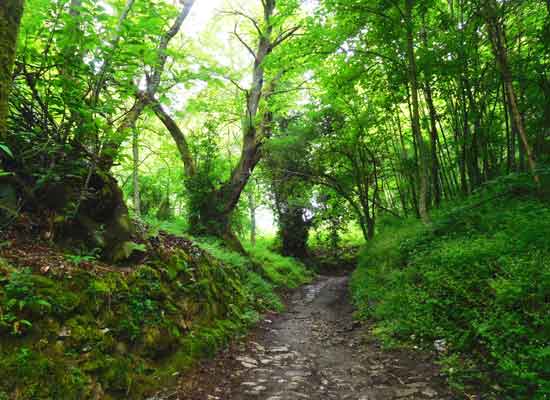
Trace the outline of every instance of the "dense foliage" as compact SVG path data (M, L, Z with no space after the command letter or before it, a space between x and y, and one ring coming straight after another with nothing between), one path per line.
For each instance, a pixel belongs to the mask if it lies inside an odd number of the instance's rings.
M82 315L73 325L89 326L95 342L103 312L110 313L109 328L118 341L134 347L137 360L112 355L117 347L110 341L88 370L75 369L70 384L90 389L89 379L99 379L105 390L132 390L133 380L105 367L112 361L145 375L151 354L135 343L146 340L150 318L174 344L194 346L193 336L173 318L176 311L207 302L211 325L230 323L240 328L260 309L281 307L273 289L298 286L308 278L301 264L273 253L305 259L320 255L329 267L342 258L342 248L353 235L368 243L353 288L361 315L379 318L379 332L398 339L445 340L456 384L498 383L497 397L533 398L548 390L548 320L547 171L550 157L550 0L213 0L2 0L0 4L0 289L1 368L23 375L0 383L0 393L17 391L31 373L52 373L60 388L70 388L45 354L57 355L55 342L32 342L38 329L50 330ZM208 268L187 269L187 262L166 257L157 245L164 235L190 235L208 254ZM113 279L84 274L80 288L68 277L58 282L49 278L51 266L44 254L69 260L82 274L87 264L105 263ZM276 224L274 243L267 245L260 236L264 222ZM59 396L28 384L26 396ZM73 347L62 349L63 357L79 357ZM187 305L171 304L179 295ZM70 300L77 289L83 298Z

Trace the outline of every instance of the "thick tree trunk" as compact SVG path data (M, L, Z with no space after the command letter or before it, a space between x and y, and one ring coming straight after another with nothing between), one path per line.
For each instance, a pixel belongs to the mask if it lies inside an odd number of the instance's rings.
M428 165L427 152L424 140L421 133L419 107L417 70L414 46L414 29L413 14L414 0L406 0L407 34L407 43L408 71L409 80L411 88L412 106L412 111L411 120L413 135L417 143L419 156L419 182L418 205L420 217L424 223L429 223L430 219L428 213L428 206L427 202L428 194L428 174Z
M235 35L247 48L254 56L254 63L252 73L252 88L246 92L246 114L243 119L243 138L241 154L238 164L234 168L228 181L205 197L210 198L216 202L210 203L204 199L200 200L198 219L195 212L196 226L191 225L195 231L202 232L220 237L236 250L244 252L241 244L231 230L231 216L239 200L243 190L261 157L261 147L264 139L270 136L273 117L269 111L264 111L261 123L257 121L261 98L269 97L276 82L272 81L272 87L264 94L264 60L278 44L285 40L280 36L273 42L272 37L273 25L271 19L275 10L275 0L262 0L264 15L264 28L260 35L256 52L252 51L235 30Z
M15 58L20 21L23 13L23 0L2 0L0 3L0 141L5 141L7 133L7 119L9 108L8 100L10 88L12 81L12 71Z
M516 93L513 84L511 71L509 66L507 50L504 37L504 28L497 14L498 6L495 0L487 0L484 7L487 28L497 62L506 91L508 103L513 123L518 132L529 167L531 173L536 184L540 186L540 179L536 171L536 165L525 129L524 124L518 106Z

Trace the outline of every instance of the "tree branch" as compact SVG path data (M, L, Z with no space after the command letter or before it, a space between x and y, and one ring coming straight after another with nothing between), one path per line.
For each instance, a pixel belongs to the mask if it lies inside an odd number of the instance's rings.
M190 177L196 174L196 169L194 161L185 136L177 124L168 114L163 108L161 104L155 99L150 99L151 107L157 116L165 126L171 135L176 144L185 168L186 175Z
M301 27L300 26L297 26L290 28L280 33L278 37L276 38L271 47L273 49L295 34Z
M239 41L247 50L252 56L255 60L257 57L257 56L255 52L252 49L241 37L237 32L238 24L235 24L235 26L233 32L234 35Z
M231 10L233 11L227 11L223 12L223 14L230 15L240 16L245 18L250 21L253 25L257 33L262 37L263 33L261 29L257 20L241 11Z

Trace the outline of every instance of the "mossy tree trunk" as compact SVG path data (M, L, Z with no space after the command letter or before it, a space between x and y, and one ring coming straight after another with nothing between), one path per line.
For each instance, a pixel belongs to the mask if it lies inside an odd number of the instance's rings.
M8 101L9 92L12 80L12 73L17 44L17 40L21 18L23 11L23 0L2 0L0 3L0 142L5 140L7 133L7 120L9 104Z
M281 251L283 255L304 259L308 256L308 248L307 244L309 235L309 230L311 225L311 221L306 219L305 209L301 207L294 207L286 201L285 204L278 206L279 234L281 241Z
M222 190L212 190L207 193L202 192L196 193L193 197L196 201L191 201L189 223L191 234L199 236L212 236L220 239L231 249L244 254L245 250L232 229L231 219L234 208L227 208L227 201Z

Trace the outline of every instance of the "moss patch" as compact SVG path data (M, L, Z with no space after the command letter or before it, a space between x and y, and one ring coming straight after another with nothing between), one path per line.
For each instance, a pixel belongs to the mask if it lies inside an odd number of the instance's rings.
M278 258L279 266L267 265L271 261L265 256L261 260L267 268L262 271L248 259L232 259L232 254L212 251L215 255L187 242L186 246L181 246L125 273L115 271L98 274L83 270L74 270L63 275L45 276L28 268L11 266L4 262L0 264L0 370L6 373L0 383L0 397L23 399L89 399L102 398L111 399L142 398L154 392L156 388L174 379L174 373L187 369L199 358L212 356L232 338L257 321L261 311L282 309L282 305L274 291L275 287L293 287L307 280L308 275L303 266Z

